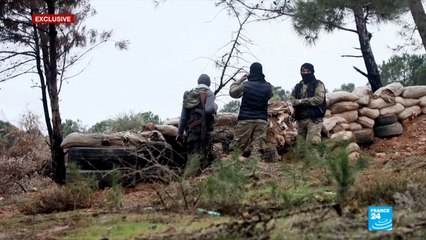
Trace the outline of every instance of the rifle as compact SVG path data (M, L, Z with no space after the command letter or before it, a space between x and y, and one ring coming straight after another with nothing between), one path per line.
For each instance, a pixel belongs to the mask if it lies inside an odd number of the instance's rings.
M207 134L207 124L205 110L205 105L207 97L207 92L202 92L204 93L200 93L201 111L201 142L202 152L204 159L204 161L208 161L207 156L208 158L208 144L207 139L208 141Z

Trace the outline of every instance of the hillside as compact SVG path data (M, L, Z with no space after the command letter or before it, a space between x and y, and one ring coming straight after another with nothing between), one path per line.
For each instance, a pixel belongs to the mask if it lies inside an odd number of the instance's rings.
M222 239L341 239L345 238L358 239L424 239L426 232L426 115L421 115L416 118L403 121L404 133L400 136L389 139L376 139L374 143L361 149L369 156L368 167L358 173L355 183L347 194L346 199L340 206L335 204L335 184L322 165L293 161L287 155L282 162L272 163L259 162L255 172L244 185L243 194L239 201L228 204L203 200L204 194L196 205L198 184L207 179L211 173L207 172L179 184L175 182L168 184L160 182L142 183L131 189L127 189L121 199L121 207L109 208L93 206L87 209L40 215L23 215L18 208L19 202L39 193L35 192L0 197L0 239ZM393 231L371 232L367 230L367 207L372 205L384 205L393 206ZM216 217L195 210L201 208L218 212L222 216ZM183 194L190 206L185 208Z

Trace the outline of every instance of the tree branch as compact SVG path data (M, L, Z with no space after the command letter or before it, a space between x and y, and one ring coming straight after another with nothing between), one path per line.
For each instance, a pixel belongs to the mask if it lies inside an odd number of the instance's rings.
M361 58L364 56L360 55L341 55L341 57L348 57L357 58Z
M358 72L364 76L368 78L368 74L367 74L358 68L354 66L352 67Z

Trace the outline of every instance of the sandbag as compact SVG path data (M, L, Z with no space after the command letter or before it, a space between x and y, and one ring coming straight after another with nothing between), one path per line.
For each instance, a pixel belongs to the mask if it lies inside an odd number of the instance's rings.
M273 131L270 129L267 130L266 143L268 144L272 144L276 146L284 146L286 142L285 139L285 138L282 134L278 134Z
M166 119L163 124L166 125L174 125L172 126L178 127L180 119L180 117L178 117L174 118Z
M61 147L65 149L73 147L96 147L117 146L124 147L133 146L137 147L149 141L147 137L142 136L138 134L127 132L122 132L110 134L98 133L85 133L73 132L65 137L61 143Z
M342 131L335 133L330 136L330 139L336 141L352 141L354 138L354 136L352 132L350 131Z
M336 133L341 131L350 130L350 125L347 123L338 123L332 130L333 133Z
M356 101L360 98L358 96L352 93L344 91L337 91L335 92L329 93L327 96L327 105L330 106L335 103L337 102L348 101Z
M401 83L397 82L396 82L389 84L380 88L374 92L374 95L380 97L384 99L385 101L389 102L393 101L390 99L395 99L395 97L400 96L404 89L404 87Z
M345 118L338 116L334 116L329 118L324 118L323 125L327 130L329 132L337 125L335 124L342 123L347 123L347 120Z
M423 114L426 114L426 106L424 107L422 107L421 110Z
M230 141L230 139L233 139L234 133L234 127L232 126L218 126L213 128L212 136L213 142L217 142Z
M363 126L365 128L373 128L375 122L374 119L369 118L365 116L362 116L358 118L356 122Z
M349 154L354 152L358 152L360 151L360 147L357 143L353 142L349 143L346 147L346 152Z
M350 130L352 131L361 130L363 128L362 125L356 122L349 123L350 126Z
M405 87L404 91L402 93L402 97L407 98L419 98L425 96L426 96L426 86L422 85L424 86L409 86Z
M403 120L410 117L416 117L420 114L422 113L421 107L417 105L403 109L405 110L401 112L397 115L399 120Z
M365 106L369 104L372 95L372 91L370 87L366 86L361 86L363 87L358 87L353 90L352 93L356 95L359 99L355 101L360 105Z
M333 114L332 117L342 117L348 122L346 123L350 123L356 121L358 118L358 111L356 110L351 110L353 111L348 111L346 112Z
M392 106L387 107L380 109L380 114L381 116L388 115L397 114L403 111L405 108L402 104L398 103Z
M381 98L376 98L378 99L372 99L368 105L367 106L368 108L377 109L382 109L382 108L394 105L394 103L388 102L387 102Z
M331 105L329 108L331 112L331 114L340 113L348 111L357 109L359 108L359 104L355 102L351 101L340 101L342 102L337 102Z
M155 125L155 130L157 130L164 136L169 136L176 137L178 134L178 128L172 125Z
M369 118L373 119L377 118L380 114L380 110L378 109L373 109L365 107L362 108L358 110L359 114L359 115L368 117Z
M236 113L220 113L215 116L214 124L215 128L217 126L233 126L237 124L238 120L238 114Z
M349 154L348 157L348 161L353 162L358 160L360 156L360 153L358 152L353 152Z
M401 104L405 107L410 107L415 105L419 105L420 101L420 99L407 98L397 97L395 99L396 103L400 103Z
M426 96L422 96L424 97L419 98L419 104L421 107L425 107L426 105Z

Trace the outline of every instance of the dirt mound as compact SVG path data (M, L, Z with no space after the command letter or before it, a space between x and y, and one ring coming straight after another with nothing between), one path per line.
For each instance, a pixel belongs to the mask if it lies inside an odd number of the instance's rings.
M402 135L394 137L388 139L384 138L385 139L376 138L373 144L372 144L363 148L365 151L374 157L380 158L395 159L404 159L409 156L422 156L426 155L426 115L424 114L417 117L418 118L407 119L402 122L404 130Z

